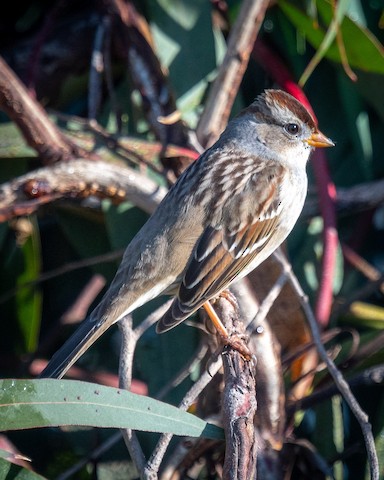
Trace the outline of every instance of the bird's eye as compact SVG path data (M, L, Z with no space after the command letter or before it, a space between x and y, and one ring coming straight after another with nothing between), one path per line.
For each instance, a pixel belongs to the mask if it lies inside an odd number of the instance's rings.
M289 133L291 135L297 135L299 131L299 126L295 123L289 123L284 126L284 127L288 134Z

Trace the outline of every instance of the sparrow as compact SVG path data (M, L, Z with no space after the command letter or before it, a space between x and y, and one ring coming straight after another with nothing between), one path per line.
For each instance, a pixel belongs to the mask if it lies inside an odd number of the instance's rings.
M266 89L253 102L230 121L218 140L187 168L171 188L158 207L127 247L114 279L100 302L74 333L54 355L40 376L61 378L74 363L110 326L155 297L166 294L174 297L170 307L157 324L157 333L166 332L188 318L202 306L212 313L210 301L230 286L232 282L245 276L274 252L291 232L302 210L307 192L307 179L306 166L313 148L334 146L333 142L319 131L313 118L302 104L286 92L276 89ZM213 320L218 329L222 328L219 319Z

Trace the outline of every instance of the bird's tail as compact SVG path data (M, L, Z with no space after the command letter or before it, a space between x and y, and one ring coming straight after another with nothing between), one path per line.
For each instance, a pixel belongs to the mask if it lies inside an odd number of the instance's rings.
M62 378L68 370L77 360L104 332L110 325L107 321L100 322L92 320L92 316L91 316L80 324L78 328L64 344L53 356L45 368L38 377L43 378Z

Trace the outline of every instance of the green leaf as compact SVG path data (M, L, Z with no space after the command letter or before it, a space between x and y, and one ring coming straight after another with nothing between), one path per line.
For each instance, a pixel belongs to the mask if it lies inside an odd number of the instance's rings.
M384 47L377 38L373 35L371 31L351 19L348 14L343 17L341 24L341 33L345 46L347 59L350 65L367 72L384 74ZM327 23L331 22L333 13L332 8L329 2L325 0L321 0L317 2L317 8L323 20ZM345 6L347 9L349 1L347 1ZM337 49L339 60L340 58L339 53Z
M216 68L215 41L212 29L211 14L211 5L204 0L180 0L176 2L167 0L150 0L147 4L151 22L151 27L156 47L156 51L162 64L169 68L169 76L177 98L189 91Z
M0 479L19 480L43 480L46 478L39 475L32 471L10 462L6 460L8 452L2 450L0 453Z
M207 423L201 419L189 413L181 411L175 407L148 397L142 396L123 390L80 381L48 379L30 380L22 380L6 379L0 381L0 416L2 420L0 427L0 431L71 425L107 428L125 428L153 432L168 432L176 435L197 437L202 436L212 438L223 438L222 431L219 427Z
M384 308L377 305L371 304L364 302L356 301L351 304L349 312L345 315L345 319L347 319L350 324L378 329L381 330L384 328Z
M340 28L340 26L345 16L347 9L349 0L339 0L336 5L334 14L332 13L331 17L328 23L329 27L322 41L310 63L309 63L300 80L299 79L299 84L304 85L304 84L325 55L327 51L330 46L334 41Z
M17 290L16 297L16 306L18 314L18 319L20 328L23 334L26 350L30 352L34 351L37 347L39 335L42 309L42 295L40 289L35 287L34 283L38 278L41 268L41 250L39 230L35 217L29 217L31 229L30 234L24 242L21 247L24 257L24 272L17 278L17 283L21 288Z
M36 151L27 145L25 140L20 131L15 124L16 123L0 123L0 158L13 158L36 157Z
M100 255L111 251L109 240L106 233L103 216L97 211L89 209L65 207L57 210L57 220L65 236L80 258L89 258ZM109 263L101 263L93 267L93 270L103 275L108 279L112 279L116 271L116 263L107 262Z
M136 207L130 202L124 202L117 206L112 204L111 200L104 200L102 203L102 207L105 217L107 231L112 249L116 250L127 246L146 221L148 217L143 211Z
M367 29L359 25L350 19L345 13L345 9L338 11L338 17L328 34L322 27L315 28L313 20L303 11L295 7L285 0L279 0L279 5L285 14L300 32L304 34L308 42L317 50L321 48L319 53L320 57L324 56L329 59L341 64L341 59L339 50L335 40L336 28L341 28L341 32L345 46L346 56L351 67L360 69L367 72L384 74L384 49L382 45L374 35ZM317 5L318 10L322 18L326 24L330 24L333 17L332 6L325 0L318 0ZM339 27L336 23L342 19L341 25Z

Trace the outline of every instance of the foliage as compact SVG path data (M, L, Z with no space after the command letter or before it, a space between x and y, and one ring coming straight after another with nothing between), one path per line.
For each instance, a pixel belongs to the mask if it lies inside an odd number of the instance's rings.
M16 217L0 225L0 294L1 310L0 361L2 378L32 378L31 360L50 357L76 326L63 320L84 287L100 274L107 285L113 277L124 247L149 216L130 202L117 206L107 200L86 199L82 202L70 201L48 204L29 216ZM379 1L343 0L337 2L278 0L268 10L258 37L281 57L309 99L322 129L338 145L326 154L331 178L338 189L351 187L383 179L384 67L383 5ZM48 2L35 0L23 6L15 5L1 17L0 53L23 81L35 87L38 98L64 132L82 145L93 144L95 151L116 160L118 156L101 138L83 127L79 119L88 117L88 84L93 40L104 13L96 2ZM352 210L337 218L339 245L333 283L334 303L328 330L337 333L329 345L345 375L354 378L369 368L383 364L382 336L384 312L382 273L384 268L383 243L384 239L383 204L361 210ZM221 28L216 2L203 0L146 0L135 3L150 25L155 51L164 70L182 120L189 131L195 129L211 85L225 52L227 32ZM365 479L367 467L363 441L357 423L340 397L329 395L323 402L310 405L295 416L294 436L309 440L315 447L314 460L307 464L328 465L336 479ZM158 141L146 114L146 105L122 58L117 55L113 60L114 99L105 83L97 112L97 121L106 131L131 145L130 140L140 141L139 152L150 159L158 169L162 168L161 157L152 148ZM19 451L32 458L35 471L47 478L55 478L110 435L108 430L83 428L20 430L7 428L7 436ZM185 324L159 337L152 327L142 338L137 347L134 377L145 385L144 393L154 396L189 360L199 345L199 334ZM323 219L317 214L300 221L289 239L288 248L293 267L314 306L321 286L321 266L323 247ZM1 181L5 182L35 168L40 161L10 120L4 114L0 128ZM109 385L116 386L120 342L115 328L111 330L77 362L80 368L98 373L97 382L107 371ZM354 392L371 420L381 464L383 464L384 395L382 384L372 385L357 384ZM276 85L256 59L252 56L232 109L232 115L250 103L263 88ZM90 462L71 478L91 478L93 467L97 473L115 462L127 467L126 454L121 441L94 465ZM85 19L90 33L77 49L86 51L87 64L81 64L67 31L79 18ZM176 406L198 373L192 370L188 378L166 396L166 402ZM55 71L55 57L68 41L75 59L59 72ZM344 245L348 245L369 263L376 277L365 273L362 260L351 263L351 257L345 254ZM45 54L40 38L48 45L57 48L48 66L35 61L35 56ZM115 259L76 268L76 262L104 255L117 250ZM163 299L159 299L135 312L134 321L138 325ZM308 200L317 199L317 184L312 163L309 168L310 184ZM227 17L231 23L236 18L241 1L228 1ZM326 373L321 371L313 380L313 390L329 385ZM150 454L157 436L146 433L142 436L146 455ZM144 171L162 186L166 185L165 177L149 168ZM0 478L7 478L9 462L0 458ZM15 478L38 478L37 474L24 469ZM95 307L106 287L93 298L89 308ZM325 478L324 468L320 466L317 471L318 478ZM16 52L28 60L19 64ZM88 420L83 425L104 426ZM82 397L86 394L84 386L78 389ZM68 263L74 267L61 271Z

